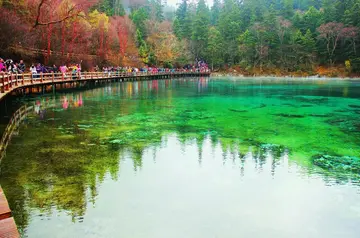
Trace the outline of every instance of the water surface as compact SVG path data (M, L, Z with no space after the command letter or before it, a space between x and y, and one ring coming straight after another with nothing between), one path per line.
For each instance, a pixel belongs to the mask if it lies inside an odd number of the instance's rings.
M358 237L360 220L360 192L358 175L324 170L313 165L311 157L318 154L360 157L360 125L358 120L360 111L360 85L359 81L216 78L201 78L120 83L106 85L105 87L25 99L19 103L31 108L12 138L2 162L0 182L7 196L16 222L25 237L185 237L299 237Z

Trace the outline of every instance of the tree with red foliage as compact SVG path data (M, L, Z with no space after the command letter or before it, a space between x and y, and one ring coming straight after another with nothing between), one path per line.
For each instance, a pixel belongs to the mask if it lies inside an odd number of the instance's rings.
M30 26L23 22L22 20L14 11L2 8L0 12L0 32L3 32L0 35L0 47L1 51L5 51L9 49L12 45L19 44L25 46L31 45L35 38L33 33L29 31Z
M319 33L319 38L325 40L330 63L332 66L333 64L333 59L334 53L337 47L339 42L344 39L350 39L354 40L356 38L357 34L357 28L355 27L349 26L351 27L345 27L343 23L332 22L328 22L330 23L322 24L317 30Z
M31 22L35 21L32 28L41 33L43 39L41 48L44 48L46 53L44 53L45 59L45 63L48 63L51 53L53 34L57 33L54 29L54 24L62 23L61 36L61 49L62 55L64 55L65 45L65 38L66 26L69 21L78 21L84 17L87 10L97 2L97 0L27 0L27 7L29 14L30 19L27 21ZM40 28L38 30L39 26L43 26L47 29ZM74 38L70 41L73 42Z
M110 24L111 24L113 30L115 31L117 38L119 49L119 55L122 57L124 57L126 51L128 40L128 31L126 21L127 19L124 17L113 17L111 20Z
M32 6L30 7L35 10L35 20L34 27L45 25L45 26L60 23L65 21L71 19L79 17L83 17L85 12L92 6L97 3L98 0L73 0L69 1L65 0L28 0L28 4ZM42 16L47 15L46 12L59 8L57 7L62 5L65 9L64 14L58 16L55 20L44 17Z

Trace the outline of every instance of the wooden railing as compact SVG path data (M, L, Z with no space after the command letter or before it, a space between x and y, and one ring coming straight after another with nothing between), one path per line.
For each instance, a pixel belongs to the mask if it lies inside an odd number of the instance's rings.
M21 107L13 114L13 115L4 131L3 132L2 137L0 141L0 162L5 155L6 149L13 135L17 134L18 133L18 129L21 124L25 119L29 113L33 112L34 108L34 106L29 106L25 105Z
M185 71L183 72L118 72L92 72L66 73L49 73L29 74L31 73L23 74L5 74L7 73L0 74L0 100L4 93L5 94L17 88L35 85L52 83L56 83L70 81L77 81L100 80L104 79L125 78L131 78L140 77L138 78L149 77L167 76L171 77L173 76L190 75L196 76L205 75L209 75L209 72L199 72Z

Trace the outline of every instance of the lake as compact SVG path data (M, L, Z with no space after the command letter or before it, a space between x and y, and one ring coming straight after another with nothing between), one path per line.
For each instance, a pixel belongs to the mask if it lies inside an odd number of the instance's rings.
M3 130L16 109L27 108L25 115L14 132L1 164L0 183L7 197L19 230L24 237L116 237L151 238L186 237L190 238L287 237L328 237L360 237L360 175L346 165L329 169L313 164L316 156L360 157L360 81L355 80L268 78L238 78L214 77L210 78L188 78L168 80L114 83L95 88L86 88L5 101L1 105L1 129Z

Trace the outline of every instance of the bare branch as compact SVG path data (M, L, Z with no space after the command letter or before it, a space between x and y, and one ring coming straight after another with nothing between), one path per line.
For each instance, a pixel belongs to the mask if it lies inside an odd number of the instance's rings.
M84 17L79 13L75 13L77 14L69 15L61 19L54 21L44 23L40 22L37 22L35 26L33 27L40 26L49 25L53 24L57 24L65 21L71 18L78 17Z
M91 5L93 1L85 1L77 4L73 4L68 10L65 17L62 18L57 20L46 22L41 22L40 19L41 15L41 11L43 6L47 0L41 0L37 8L37 15L35 23L33 27L34 28L36 28L38 26L46 26L63 22L69 19L78 17L82 17L82 13L84 9L86 6Z
M34 27L34 28L38 25L41 13L41 9L43 4L44 4L45 0L41 0L41 1L38 6L37 10L37 14L36 21Z

